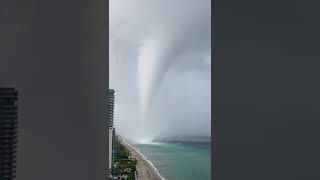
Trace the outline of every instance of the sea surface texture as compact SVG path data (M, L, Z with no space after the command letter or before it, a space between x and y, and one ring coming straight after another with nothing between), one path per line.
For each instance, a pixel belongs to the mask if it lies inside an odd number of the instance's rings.
M139 150L142 155L149 161L152 163L164 179L169 180L211 180L211 142L175 142L156 142L145 144L132 144L135 148Z

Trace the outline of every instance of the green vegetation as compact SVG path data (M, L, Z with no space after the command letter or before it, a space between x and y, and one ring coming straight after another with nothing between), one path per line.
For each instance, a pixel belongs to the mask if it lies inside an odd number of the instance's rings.
M126 180L134 180L135 178L135 174L137 162L135 159L131 159L130 156L130 152L126 149L124 145L120 143L120 142L117 137L115 143L115 151L114 162L112 170L112 174L114 175L127 176Z
M115 159L128 159L130 154L129 153L129 152L125 147L123 144L121 144L119 140L117 139L119 138L116 138L115 145Z

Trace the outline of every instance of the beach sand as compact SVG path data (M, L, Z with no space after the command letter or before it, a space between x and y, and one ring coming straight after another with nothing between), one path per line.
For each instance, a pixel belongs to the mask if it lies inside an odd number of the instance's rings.
M136 167L138 172L138 176L137 180L161 180L161 179L157 174L151 165L146 161L145 160L135 149L131 147L125 142L121 139L120 141L129 151L131 156L135 158L137 161L137 165Z

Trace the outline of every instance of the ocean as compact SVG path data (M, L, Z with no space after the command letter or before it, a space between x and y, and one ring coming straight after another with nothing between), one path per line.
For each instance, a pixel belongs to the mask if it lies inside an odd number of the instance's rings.
M141 152L146 159L152 163L162 177L167 180L211 180L211 142L182 142L177 141L175 142L154 142L146 144L139 144L129 143Z

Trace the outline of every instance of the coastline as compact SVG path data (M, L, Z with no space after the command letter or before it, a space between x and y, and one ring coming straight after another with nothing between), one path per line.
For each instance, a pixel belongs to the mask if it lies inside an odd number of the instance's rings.
M153 165L141 154L138 150L121 138L119 138L119 140L126 148L130 153L130 155L136 159L137 161L137 165L136 167L138 172L138 176L137 180L165 180L159 173Z

